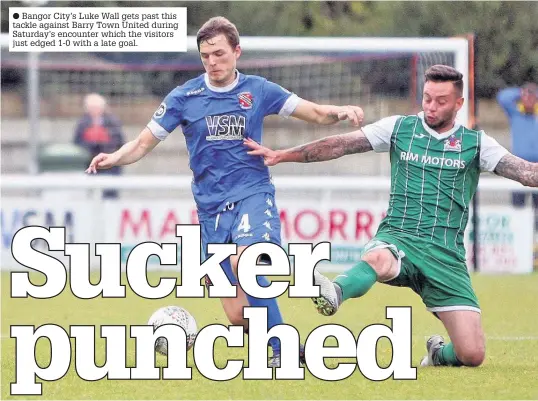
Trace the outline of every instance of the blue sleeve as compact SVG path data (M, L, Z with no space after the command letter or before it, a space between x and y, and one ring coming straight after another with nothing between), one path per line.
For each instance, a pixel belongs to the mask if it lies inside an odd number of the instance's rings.
M521 91L519 88L507 88L500 91L497 95L497 100L500 105L508 116L510 116L517 112L517 103L520 97Z
M163 141L182 121L182 115L183 97L179 91L175 89L167 95L153 115L147 126L152 132L154 136Z
M287 100L292 96L292 93L282 87L281 86L270 81L265 80L262 89L263 93L263 97L264 115L267 116L268 115L279 114Z

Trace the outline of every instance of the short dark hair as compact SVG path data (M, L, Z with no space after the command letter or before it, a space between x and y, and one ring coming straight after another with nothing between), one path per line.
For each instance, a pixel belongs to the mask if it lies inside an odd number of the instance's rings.
M458 91L461 97L463 91L463 74L454 68L450 66L446 65L433 65L426 70L425 75L425 82L431 81L432 82L452 82L454 86Z
M239 44L239 33L235 25L224 17L218 16L212 18L203 24L199 30L197 34L197 42L198 50L200 50L200 42L206 41L215 37L222 34L226 37L229 44L234 50Z

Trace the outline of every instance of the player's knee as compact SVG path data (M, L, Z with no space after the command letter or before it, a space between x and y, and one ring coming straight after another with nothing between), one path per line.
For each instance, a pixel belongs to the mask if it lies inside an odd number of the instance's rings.
M371 251L362 256L362 260L368 263L376 273L379 280L383 280L387 277L391 275L392 261L393 263L391 252L385 249Z
M232 299L228 298L223 302L224 310L229 321L231 325L248 326L248 321L244 319L243 314L243 308L245 305L237 298Z
M466 366L473 367L477 367L481 365L484 361L485 357L485 346L481 345L483 346L479 346L462 350L461 355L459 353L457 356L460 361Z
M227 315L231 325L236 325L240 326L245 325L247 321L243 318L242 310L240 309L236 309L238 310L228 311Z

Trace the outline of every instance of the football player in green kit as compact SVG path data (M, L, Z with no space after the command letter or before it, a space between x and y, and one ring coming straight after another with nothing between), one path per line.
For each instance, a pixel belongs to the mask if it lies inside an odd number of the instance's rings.
M249 140L245 142L253 156L262 156L268 166L286 162L297 162L301 163L327 161L346 155L370 151L390 153L391 173L391 188L387 214L381 223L375 236L365 247L359 263L331 281L318 272L314 273L315 284L320 286L320 297L313 299L317 309L323 315L333 315L345 300L362 297L377 282L410 288L420 296L427 308L443 322L452 342L446 343L440 335L430 337L426 345L428 353L421 362L422 366L480 366L485 358L485 341L481 320L481 310L471 282L466 263L464 243L464 232L469 218L469 206L476 191L481 172L488 172L517 181L526 186L538 186L538 163L530 163L511 154L483 131L473 130L456 123L456 116L464 102L462 73L449 66L436 64L426 71L421 114L388 117L349 133L331 136L303 145L284 150L272 150Z

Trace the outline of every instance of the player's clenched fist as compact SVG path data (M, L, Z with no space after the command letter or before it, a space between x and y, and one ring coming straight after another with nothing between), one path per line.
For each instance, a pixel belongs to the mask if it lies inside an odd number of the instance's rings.
M93 158L89 166L85 172L91 174L91 173L95 174L98 169L108 169L115 166L116 162L118 161L118 157L115 153L109 154L101 153Z

